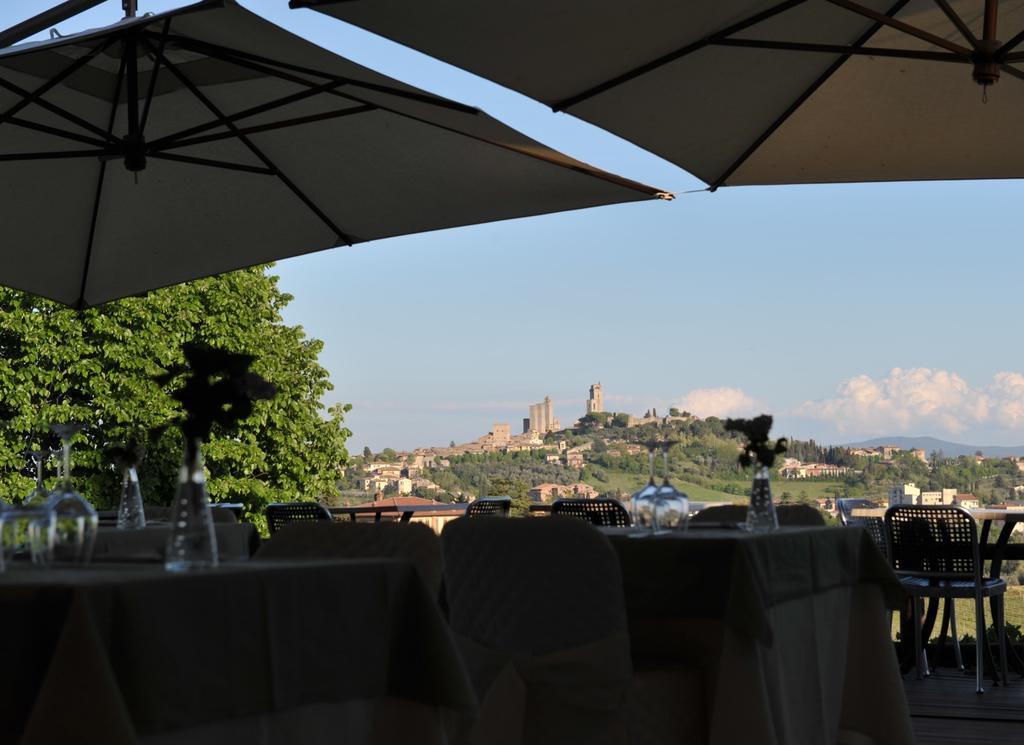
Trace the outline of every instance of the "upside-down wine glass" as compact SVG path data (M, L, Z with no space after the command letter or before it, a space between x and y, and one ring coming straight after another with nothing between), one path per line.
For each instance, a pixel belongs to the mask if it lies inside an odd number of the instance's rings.
M689 513L689 500L687 495L680 491L669 482L669 470L668 453L672 443L666 442L662 446L663 453L664 479L662 485L658 487L653 500L654 506L654 533L658 534L685 529L688 523Z
M80 494L74 490L71 480L71 438L84 427L80 424L54 424L50 427L62 440L63 479L57 488L51 494L50 505L56 519L54 550L55 561L78 562L86 562L90 560L98 525L98 516L91 504Z
M50 492L46 489L43 478L43 472L44 466L51 456L51 451L48 449L44 450L33 450L28 452L35 466L36 474L36 484L32 491L27 495L23 501L23 506L28 507L46 507L50 498Z
M656 443L647 443L649 458L649 481L645 486L633 494L631 498L631 506L634 526L654 530L654 498L658 488L654 478L654 464Z

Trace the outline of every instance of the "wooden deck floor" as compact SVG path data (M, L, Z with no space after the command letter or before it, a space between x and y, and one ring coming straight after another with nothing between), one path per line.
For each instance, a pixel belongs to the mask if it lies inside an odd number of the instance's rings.
M1024 742L1024 680L1011 672L1009 687L993 687L991 681L986 681L984 694L979 695L974 692L974 678L948 669L941 669L927 680L919 681L909 676L905 679L905 686L918 745L1013 745Z

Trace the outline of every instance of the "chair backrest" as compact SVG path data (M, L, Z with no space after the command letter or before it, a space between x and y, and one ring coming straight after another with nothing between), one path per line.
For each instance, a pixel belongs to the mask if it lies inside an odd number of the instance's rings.
M800 504L776 505L777 518L780 526L799 526L816 527L825 525L824 519L819 511L810 505ZM691 523L719 522L724 523L742 523L746 521L747 505L721 505L708 507L691 517Z
M314 502L287 502L285 503L274 503L267 505L265 512L270 533L274 534L285 524L295 522L330 521L332 516L327 509L318 503Z
M556 499L552 504L551 512L552 516L562 516L578 518L587 520L593 525L601 527L630 527L632 523L630 515L622 503L615 499L609 498L587 499L566 499Z
M702 510L691 516L690 523L705 523L709 522L728 523L741 523L746 521L747 513L747 505L723 505L709 506Z
M888 562L890 559L890 554L884 519L882 517L872 516L873 517L856 518L856 522L851 524L851 527L862 527L866 529L875 545L886 559Z
M884 518L892 567L898 574L928 578L949 579L965 579L980 582L981 566L977 527L975 520L965 509L950 505L895 505L887 510Z
M509 517L511 508L511 497L507 496L489 496L487 497L480 497L468 505L466 512L466 517Z
M602 639L627 628L620 567L616 552L605 537L583 521L552 516L542 520L474 520L463 517L447 523L442 532L446 594L452 630L483 645L516 654L541 654Z
M315 521L311 522L296 522L283 526L270 541L265 541L253 560L328 558L400 558L410 560L436 599L439 595L442 575L442 562L440 538L425 524L390 522Z
M846 526L856 524L861 524L859 521L867 519L852 516L852 510L859 508L873 508L879 506L871 500L860 498L840 498L835 500L835 503L838 516L842 525Z

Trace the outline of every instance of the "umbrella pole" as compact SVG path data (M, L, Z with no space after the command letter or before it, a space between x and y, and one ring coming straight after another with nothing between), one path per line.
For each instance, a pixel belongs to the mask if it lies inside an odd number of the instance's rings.
M122 7L125 13L125 18L132 18L136 17L137 9L137 0L122 0Z

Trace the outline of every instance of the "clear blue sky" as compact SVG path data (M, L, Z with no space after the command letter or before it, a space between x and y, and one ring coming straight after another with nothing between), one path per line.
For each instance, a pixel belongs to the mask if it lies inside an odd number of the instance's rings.
M699 413L775 412L783 432L842 442L879 435L925 434L977 444L1024 444L1024 354L1020 349L1024 255L1019 246L1024 185L1018 181L797 187L746 187L686 195L703 184L680 169L602 131L480 79L312 11L288 9L286 0L246 0L244 6L336 53L428 90L475 105L551 147L608 170L678 193L678 200L618 206L392 239L283 261L277 267L283 287L296 297L285 317L327 343L322 358L336 388L327 400L352 402L353 448L409 447L468 440L486 432L494 421L520 422L529 403L550 395L564 424L581 415L588 384L603 381L609 408L640 413L653 405L661 411L681 400ZM119 19L120 2L112 0L59 27L64 34ZM0 21L5 27L58 2L12 1L0 6ZM160 11L183 3L141 0L141 11Z

